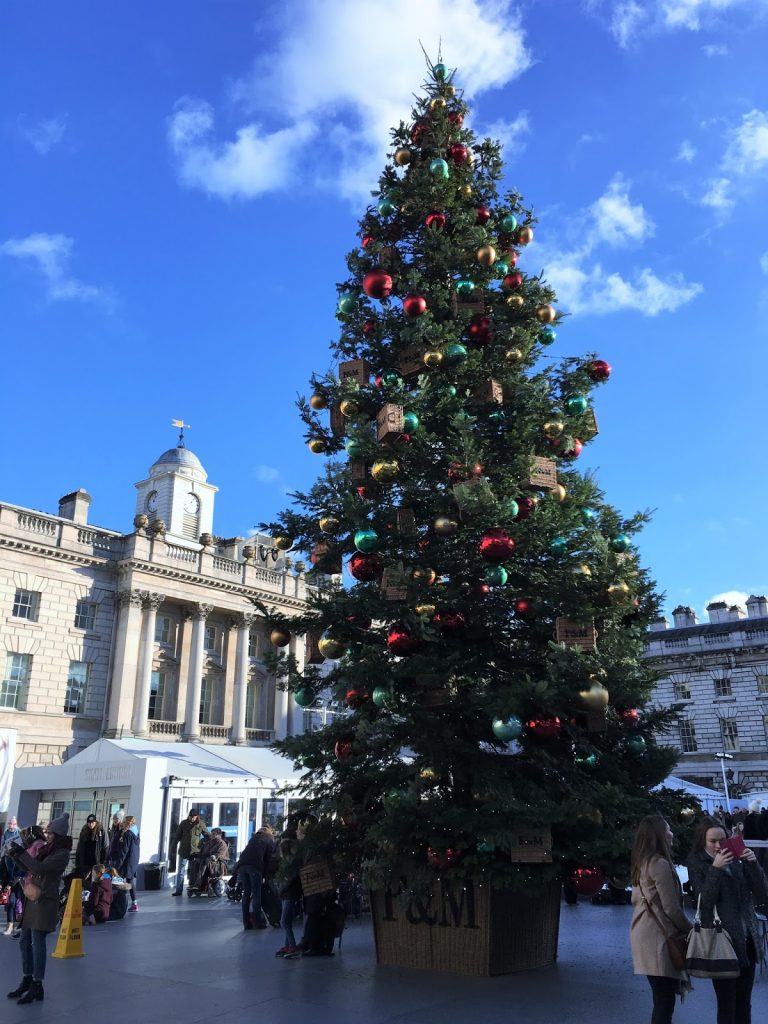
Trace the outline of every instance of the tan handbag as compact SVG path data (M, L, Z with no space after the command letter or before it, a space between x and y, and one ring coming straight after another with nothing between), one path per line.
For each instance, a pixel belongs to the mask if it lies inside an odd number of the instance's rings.
M716 979L731 979L739 977L741 970L730 936L723 928L715 906L713 910L713 927L709 928L702 927L700 911L701 895L699 895L693 929L689 932L686 968L689 974L694 977Z
M38 884L34 882L32 874L26 874L22 881L22 888L26 899L33 903L38 902L42 896L42 889Z

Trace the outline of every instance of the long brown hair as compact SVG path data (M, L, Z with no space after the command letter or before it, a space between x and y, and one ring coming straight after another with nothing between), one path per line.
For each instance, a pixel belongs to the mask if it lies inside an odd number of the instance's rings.
M668 824L661 814L653 814L642 819L638 826L631 855L631 880L633 885L637 885L643 870L652 857L657 856L667 860L673 867L667 835Z
M691 845L691 854L699 853L705 850L706 846L706 834L711 829L717 829L722 831L727 838L728 832L726 827L715 819L711 818L704 818L699 824L694 833Z

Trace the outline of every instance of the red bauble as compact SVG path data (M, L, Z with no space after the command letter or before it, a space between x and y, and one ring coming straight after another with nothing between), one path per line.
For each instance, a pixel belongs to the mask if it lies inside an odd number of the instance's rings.
M356 487L356 492L361 499L368 500L372 500L376 498L380 492L378 487L374 484L363 484Z
M399 656L407 656L413 653L419 648L420 644L419 639L414 637L407 632L402 625L397 624L391 627L387 637L387 645L392 654Z
M446 610L435 614L432 621L444 632L454 632L463 628L466 624L464 613L452 610Z
M459 128L463 126L463 114L459 111L450 111L447 116L448 122L452 125Z
M507 263L511 267L516 267L519 258L519 254L515 250L511 250L504 254L503 258Z
M334 746L334 755L339 760L345 760L350 756L352 749L352 741L349 739L339 739Z
M542 739L549 740L558 738L561 730L561 723L559 717L555 716L542 716L530 720L525 723L525 727L529 735Z
M433 228L436 230L440 230L444 228L447 220L446 215L440 212L430 212L425 219L425 225L429 228Z
M361 244L362 248L366 249L376 241L375 237L369 234L363 236L361 240Z
M588 369L588 374L593 381L606 381L610 377L612 368L606 361L598 359L590 362Z
M383 379L381 373L377 373L374 378L374 383L377 388L381 388L383 385Z
M415 144L420 144L427 129L427 124L423 122L416 122L411 130L410 137Z
M374 299L380 300L386 298L391 294L393 283L391 276L381 269L376 269L365 274L362 284L365 294Z
M427 310L427 303L422 295L408 294L403 301L403 310L406 315L410 317L414 317L422 315Z
M431 846L427 848L427 860L431 867L442 871L459 863L464 855L464 851L450 848L440 852Z
M625 725L632 727L639 725L640 716L638 708L629 708L627 709L623 709L618 712L619 716Z
M453 162L458 165L468 160L469 152L466 146L456 142L448 147L448 155Z
M480 477L483 473L483 466L479 463L469 465L456 462L451 462L448 468L448 476L450 483L454 485L468 480L472 477Z
M491 216L491 212L489 208L485 206L480 206L476 208L476 224L483 226L488 222Z
M360 691L354 688L352 688L346 692L345 699L348 707L352 709L357 709L370 699L370 695L365 691Z
M468 333L472 342L481 346L488 344L492 339L492 334L490 328L491 321L489 317L478 315L473 316L468 329Z
M585 867L574 868L567 876L567 885L575 892L581 895L588 896L592 896L601 890L605 882L605 873L598 867Z
M486 582L482 581L473 584L470 588L470 592L474 594L481 595L487 595L490 591L490 585Z
M531 602L526 599L522 598L514 601L514 612L516 616L521 619L527 619L533 612L533 607Z
M518 271L506 275L503 279L502 284L505 289L509 291L513 291L520 287L523 282L523 275Z
M372 319L367 319L363 324L362 329L364 334L369 334L376 329L376 321Z
M518 508L517 519L524 520L530 517L536 507L536 501L530 497L521 497L517 502Z
M383 563L381 558L376 554L365 554L357 552L350 560L349 565L349 570L351 574L356 580L364 582L369 582L377 579L381 574L383 570Z
M564 459L572 461L579 457L583 449L583 444L580 439L574 438L570 447L566 450L562 451L561 456Z
M484 531L479 544L479 553L486 561L496 564L506 561L512 557L515 542L503 529L495 528Z

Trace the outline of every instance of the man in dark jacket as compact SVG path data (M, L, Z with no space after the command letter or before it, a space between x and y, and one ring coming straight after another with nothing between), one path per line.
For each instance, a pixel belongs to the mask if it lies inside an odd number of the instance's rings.
M172 896L180 896L183 891L183 885L190 857L199 853L202 839L209 836L209 831L201 820L197 810L193 807L189 812L188 818L181 822L178 827L171 843L171 854L178 847L178 853L175 889L172 892Z
M243 888L242 905L243 926L245 930L267 928L268 924L262 911L261 903L262 889L262 882L270 860L274 854L275 846L272 829L264 825L253 836L242 852L235 867Z

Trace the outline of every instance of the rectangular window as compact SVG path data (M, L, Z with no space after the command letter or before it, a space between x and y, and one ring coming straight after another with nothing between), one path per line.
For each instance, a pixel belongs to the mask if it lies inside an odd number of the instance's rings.
M714 677L714 689L716 697L727 697L732 696L732 689L730 676Z
M199 724L211 724L213 696L213 679L205 677L202 679L199 714Z
M77 604L74 624L75 628L82 629L88 631L94 631L97 605L86 600L78 600Z
M40 593L21 589L17 589L15 593L12 616L36 622L38 618Z
M768 695L768 673L756 673L757 685L757 691L759 695Z
M151 675L150 692L148 712L148 718L151 720L163 720L163 711L165 684L165 672L153 671Z
M675 699L679 701L691 699L691 693L689 684L685 681L681 680L677 680L673 683Z
M7 653L6 658L5 672L0 691L0 708L20 710L24 708L31 669L32 656L27 654Z
M159 616L156 618L155 631L155 635L154 639L156 643L166 644L170 643L171 631L171 618L167 616Z
M87 662L75 661L70 661L67 682L67 686L64 704L64 712L68 714L83 714L85 707L85 702L90 666Z
M768 749L768 715L763 715L763 721L764 729L766 740L766 746Z
M680 746L683 753L692 753L697 751L697 745L695 729L695 725L693 721L683 721L679 723Z
M246 694L246 705L245 722L246 728L253 729L258 728L257 722L258 716L259 679L250 679L248 683Z
M259 654L260 638L258 633L251 631L253 632L249 632L248 645L248 656L251 658L258 658Z
M280 831L283 825L285 805L283 799L264 799L262 805L262 826L268 826L276 830Z
M217 631L215 626L206 624L204 636L204 649L208 652L216 652L216 647Z
M724 751L729 752L737 752L740 750L737 723L736 718L724 718L720 720L721 738Z

